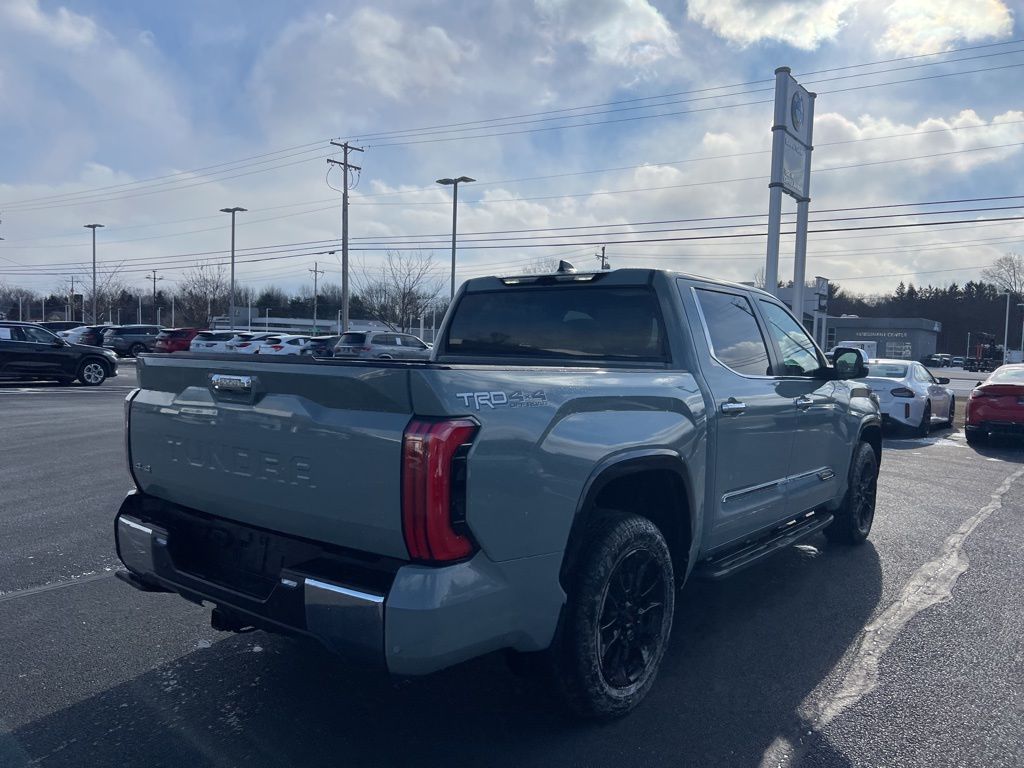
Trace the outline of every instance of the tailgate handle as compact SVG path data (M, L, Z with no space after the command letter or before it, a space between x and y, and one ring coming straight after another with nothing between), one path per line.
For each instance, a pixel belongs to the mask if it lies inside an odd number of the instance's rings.
M212 374L210 377L210 387L216 391L224 393L248 395L252 394L252 388L253 380L251 376Z

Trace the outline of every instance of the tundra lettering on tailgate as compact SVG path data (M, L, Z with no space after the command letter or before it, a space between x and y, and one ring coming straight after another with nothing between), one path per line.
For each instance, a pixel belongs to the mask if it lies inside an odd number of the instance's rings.
M302 486L312 489L317 487L312 478L312 459L300 456L288 457L264 450L257 450L167 434L165 440L171 463L183 463L195 468L221 472L240 477L255 477L259 479Z

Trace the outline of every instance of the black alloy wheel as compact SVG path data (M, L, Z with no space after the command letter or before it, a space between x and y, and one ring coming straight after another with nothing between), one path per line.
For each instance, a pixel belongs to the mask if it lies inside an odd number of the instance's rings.
M625 554L614 567L605 590L598 622L598 636L601 673L608 685L622 689L630 687L643 677L661 642L665 612L666 585L663 571L649 550L637 549Z

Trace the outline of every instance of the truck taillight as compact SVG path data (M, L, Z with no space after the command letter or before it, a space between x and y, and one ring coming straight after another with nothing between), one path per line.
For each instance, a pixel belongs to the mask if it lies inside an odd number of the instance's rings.
M403 534L411 558L418 561L443 562L461 559L473 553L474 544L465 528L465 464L468 447L478 428L476 423L467 419L438 421L412 420L406 429L403 438L402 499Z

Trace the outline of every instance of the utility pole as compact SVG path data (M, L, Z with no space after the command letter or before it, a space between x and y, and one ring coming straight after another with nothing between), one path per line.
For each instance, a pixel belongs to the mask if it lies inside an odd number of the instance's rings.
M152 294L154 318L155 318L158 325L159 323L157 312L157 291L156 284L158 280L163 280L163 277L158 277L156 269L153 269L150 277L144 278L152 281ZM141 295L140 298L140 324L141 322Z
M69 296L68 310L66 314L66 320L71 321L74 317L74 306L75 284L76 281L74 276L70 277L71 284Z
M171 326L175 328L175 297L173 293L171 296Z
M248 210L238 206L230 208L223 208L219 211L231 214L231 252L230 285L229 320L229 328L234 330L235 304L235 220L237 212L245 212Z
M93 324L97 322L97 296L96 273L96 228L104 228L104 225L94 223L83 226L92 230L92 317Z
M306 271L312 272L314 279L313 306L313 331L315 335L317 331L318 301L318 279L319 275L324 274L324 271L318 269L318 262L314 262L314 268Z
M601 270L609 270L610 268L606 256L606 246L602 245L600 254L594 257L601 261Z
M348 141L341 143L330 141L332 145L341 147L343 151L343 161L328 159L328 164L340 166L343 173L342 196L342 332L347 332L349 321L349 305L350 293L348 239L348 214L349 170L361 171L361 167L349 164L349 155L350 151L364 152L363 148L351 146Z
M1007 291L1005 295L1006 297L1006 309L1004 331L1003 358L1002 363L1004 366L1007 362L1008 338L1010 304L1011 291Z

